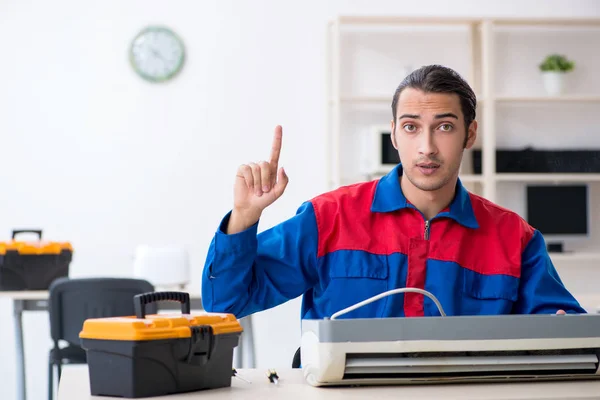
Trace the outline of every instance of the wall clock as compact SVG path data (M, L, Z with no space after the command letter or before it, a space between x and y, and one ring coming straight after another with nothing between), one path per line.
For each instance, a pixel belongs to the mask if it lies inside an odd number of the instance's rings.
M144 79L151 82L162 82L170 80L179 73L183 65L185 57L185 47L178 35L168 28L160 26L151 26L142 30L133 40L130 49L130 61L132 66L138 75Z

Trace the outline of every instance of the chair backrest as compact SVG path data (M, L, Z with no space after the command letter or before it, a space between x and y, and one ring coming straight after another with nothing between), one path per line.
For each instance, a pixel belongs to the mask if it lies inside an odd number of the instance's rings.
M190 263L189 254L186 248L182 246L169 246L153 247L145 245L141 245L136 248L133 269L133 276L145 279L157 287L162 288L184 286L190 282Z
M301 368L301 348L299 347L296 351L293 357L292 364L292 368Z
M119 278L82 278L78 279L60 278L52 282L49 288L49 310L51 337L56 344L61 339L72 345L80 346L79 334L82 329L84 321L89 318L96 318L135 315L133 297L138 294L153 292L155 287L147 281L141 279ZM157 304L147 304L147 314L157 313Z

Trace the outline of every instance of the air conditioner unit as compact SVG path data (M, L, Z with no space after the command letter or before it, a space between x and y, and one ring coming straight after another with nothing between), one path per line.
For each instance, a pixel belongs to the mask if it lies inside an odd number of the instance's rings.
M592 379L600 378L599 366L600 354L600 315L580 314L576 315L526 315L427 317L417 318L345 319L302 320L301 359L305 380L315 386L409 384L467 382L491 382Z

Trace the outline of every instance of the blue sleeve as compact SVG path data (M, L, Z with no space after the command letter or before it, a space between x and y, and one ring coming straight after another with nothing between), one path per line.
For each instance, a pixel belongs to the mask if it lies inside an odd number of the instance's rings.
M306 202L298 210L295 216L257 235L258 223L244 231L231 235L225 234L230 214L225 216L209 247L203 273L202 286L202 299L205 310L212 312L221 312L232 313L238 318L276 306L301 295L314 286L318 280L316 268L318 237L316 219L312 203Z
M522 254L522 267L519 291L519 298L514 307L514 313L521 314L554 314L561 309L568 313L587 313L565 287L562 282L554 266L546 249L546 243L540 232L536 230Z

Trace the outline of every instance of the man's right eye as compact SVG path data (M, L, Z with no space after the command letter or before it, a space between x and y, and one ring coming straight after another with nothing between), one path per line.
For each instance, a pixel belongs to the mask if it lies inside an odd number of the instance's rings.
M412 124L405 124L403 127L403 128L406 132L410 132L411 133L416 131L416 126Z

